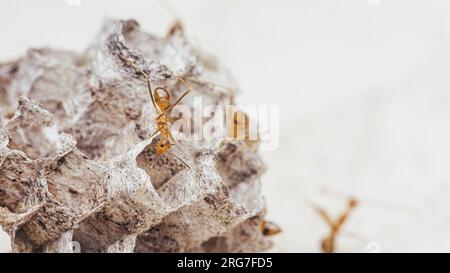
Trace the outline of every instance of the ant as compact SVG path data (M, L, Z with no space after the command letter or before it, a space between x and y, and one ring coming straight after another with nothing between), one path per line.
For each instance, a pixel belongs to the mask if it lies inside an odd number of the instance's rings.
M346 210L342 213L340 217L333 221L329 215L326 211L316 206L312 206L327 224L330 229L330 233L326 238L322 240L321 248L323 252L328 253L333 253L335 250L335 244L336 238L343 225L347 221L350 214L353 210L358 205L358 201L353 198L349 198Z
M180 119L182 117L174 118L168 117L168 112L179 103L187 95L193 90L192 86L182 77L178 75L178 80L188 89L172 104L170 103L171 97L169 91L163 87L157 87L152 89L149 75L143 71L139 71L146 78L147 87L151 100L152 104L156 111L157 115L155 119L157 126L157 130L148 138L151 138L160 132L161 137L156 146L156 154L159 155L165 154L169 150L171 146L176 145L176 142L168 126L169 122L174 122ZM178 32L183 32L184 29L182 24L178 19L170 28L165 37L169 37ZM202 84L209 84L214 86L218 86L227 90L232 94L231 89L208 81L201 81L190 79L191 82ZM190 169L190 166L180 158L174 154L171 154L185 164L184 165ZM138 72L139 70L135 64L131 64ZM172 143L168 140L171 139Z
M264 236L273 236L277 234L282 232L282 230L279 226L272 222L264 220L262 220L259 225L259 228L261 232Z
M166 35L166 37L169 37L174 35L175 33L180 32L184 32L184 28L182 22L178 20L176 20L169 29Z
M177 144L167 124L177 121L182 117L172 118L168 116L168 112L174 107L181 102L181 100L189 94L193 89L191 85L182 77L178 75L178 81L188 88L183 92L181 96L172 104L170 103L171 97L170 93L166 88L162 87L157 87L152 89L150 77L145 72L141 71L139 72L143 74L146 79L147 87L151 100L152 104L156 111L157 116L155 119L157 126L157 130L148 137L151 138L157 134L157 133L161 133L161 138L158 142L156 146L156 155L162 155L169 151L170 147ZM183 163L184 165L190 169L189 165L179 157L174 154L171 154ZM216 84L208 82L198 81L200 83L206 83L216 85ZM136 70L139 71L137 67L133 65ZM172 143L168 140L172 140Z
M147 84L147 88L149 92L152 104L156 111L157 115L155 119L157 126L157 130L148 138L151 138L157 134L157 133L161 133L161 138L158 142L156 146L156 154L159 155L165 154L169 150L171 146L176 145L176 142L168 126L169 122L174 122L180 119L181 117L176 118L172 118L168 116L168 112L174 107L187 95L192 91L192 86L188 83L181 77L178 77L178 80L188 88L172 105L170 102L171 97L169 91L163 87L156 87L152 92L151 84L149 76L145 72L140 72L145 76ZM190 166L180 158L174 154L173 155L186 165L190 170ZM172 144L169 140L169 137L172 141Z

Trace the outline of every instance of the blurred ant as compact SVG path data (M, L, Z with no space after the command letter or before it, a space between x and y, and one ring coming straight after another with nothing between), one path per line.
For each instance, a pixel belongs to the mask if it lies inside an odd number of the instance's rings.
M166 37L169 37L174 35L175 33L180 32L184 32L184 28L183 25L180 20L176 20L171 26L167 32Z
M330 230L329 234L326 238L322 240L321 248L323 253L334 253L335 249L335 244L337 235L341 231L342 227L347 220L350 214L353 210L358 205L358 201L353 198L349 198L346 210L334 221L331 218L328 213L324 210L314 205L312 206L316 211L326 223Z
M261 232L264 236L273 236L282 232L282 230L279 226L272 222L264 220L262 220L259 225L259 228Z

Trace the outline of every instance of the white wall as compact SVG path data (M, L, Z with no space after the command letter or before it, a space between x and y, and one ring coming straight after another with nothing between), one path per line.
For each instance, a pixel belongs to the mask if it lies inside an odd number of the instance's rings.
M448 165L450 130L450 80L448 76L450 56L450 1L388 0L321 0L285 1L240 0L214 1L208 0L172 1L171 5L185 23L188 30L205 49L219 56L232 69L244 92L239 98L241 103L279 104L281 108L281 146L277 151L264 154L270 169L264 178L270 218L281 224L285 231L277 240L275 251L318 251L318 245L326 230L322 222L305 203L305 198L311 199L336 213L345 206L345 200L335 194L325 194L322 189L354 194L360 199L361 205L351 219L338 243L339 251L365 251L368 244L379 246L382 251L450 251L450 222L448 198L450 194L450 169ZM94 1L80 0L80 6L71 6L64 0L28 1L0 1L0 61L25 53L26 48L47 45L81 51L95 34L105 16L135 18L148 30L162 34L174 15L158 1ZM0 243L0 251L7 248Z

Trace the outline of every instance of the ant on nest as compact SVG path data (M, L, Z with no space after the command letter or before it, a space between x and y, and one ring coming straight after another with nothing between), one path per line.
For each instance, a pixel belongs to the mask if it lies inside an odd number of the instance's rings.
M170 103L171 97L170 93L166 88L162 87L157 87L152 90L151 84L149 76L146 73L140 72L145 76L147 84L147 89L148 89L152 104L157 114L155 121L157 126L157 130L148 137L151 138L160 132L161 137L156 146L156 154L159 156L164 154L168 152L172 145L176 145L176 141L173 136L169 128L169 122L174 122L180 119L182 117L172 118L168 116L168 112L174 107L181 102L181 100L189 94L192 90L192 86L188 83L181 77L178 77L178 79L181 83L187 87L187 90L183 92L181 96L172 104ZM186 162L176 155L172 153L172 155L182 162L184 165L190 169L190 166Z
M173 104L170 103L171 99L170 92L166 88L159 86L152 89L150 78L144 71L139 72L146 78L147 88L150 96L151 102L157 114L155 121L157 125L157 130L148 137L151 138L160 132L161 138L156 145L156 154L159 156L168 152L172 146L177 144L169 128L169 123L177 121L182 117L173 118L169 116L169 111L173 109L177 105L193 90L192 86L182 77L178 76L178 81L182 83L187 89ZM186 167L191 168L186 162L176 155L172 153L172 155L182 162Z
M155 119L157 126L157 130L148 137L151 138L160 132L161 137L156 146L156 155L162 155L168 152L171 147L172 146L177 144L169 128L169 124L180 119L182 117L174 118L169 117L169 111L182 101L181 100L189 94L193 89L192 87L184 77L178 76L178 81L188 88L173 104L170 103L171 99L170 91L163 87L157 87L152 89L150 78L148 74L141 70L136 65L130 64L138 71L145 76L147 87L151 100L153 106L156 111L157 115ZM233 118L230 130L232 139L237 140L244 140L245 144L250 146L260 141L259 140L253 141L249 140L249 119L246 113L238 111L233 113ZM195 84L205 84L223 89L228 91L230 96L230 103L234 104L234 99L233 90L228 87L208 81L193 79L189 79L189 81ZM178 19L170 28L165 37L169 37L177 33L185 31L181 22ZM186 167L191 168L184 160L172 153L172 155L182 162Z

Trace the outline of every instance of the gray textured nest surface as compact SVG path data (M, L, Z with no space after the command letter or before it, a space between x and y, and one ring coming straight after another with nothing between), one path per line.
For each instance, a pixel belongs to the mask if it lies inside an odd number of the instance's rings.
M197 50L187 39L181 29L176 28L163 38L143 32L135 20L117 21L108 19L93 43L82 54L46 48L29 50L25 56L15 61L0 64L0 100L2 112L0 134L0 224L10 235L14 252L71 252L75 240L84 252L219 252L262 251L271 245L262 235L259 226L265 211L264 201L261 195L259 177L265 171L256 146L233 140L202 141L182 140L169 153L159 156L154 152L158 137L148 138L155 129L155 112L150 101L142 72L148 74L154 85L164 86L172 92L172 97L177 99L183 89L176 77L181 76L189 80L194 87L190 97L201 96L206 103L224 106L232 100L236 86L226 70L213 58ZM185 159L190 168L181 163L173 154ZM182 103L194 107L188 96Z

